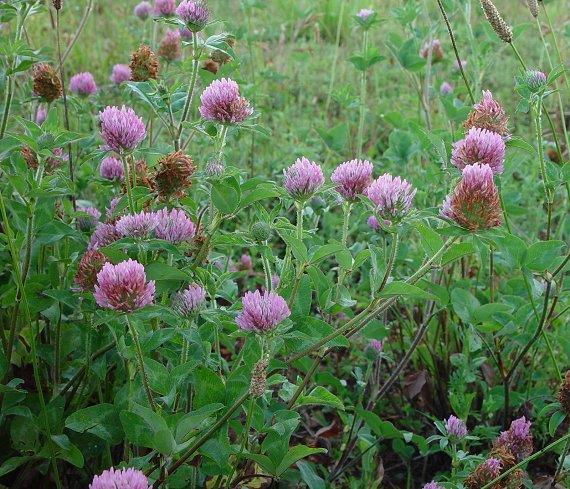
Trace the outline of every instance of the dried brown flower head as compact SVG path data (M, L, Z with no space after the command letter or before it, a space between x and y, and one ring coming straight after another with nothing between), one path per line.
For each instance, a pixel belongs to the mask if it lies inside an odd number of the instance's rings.
M191 177L196 168L191 158L181 151L177 151L166 155L159 160L158 167L154 177L154 185L160 197L166 200L175 197L179 198L184 196L186 191L191 185Z
M496 458L489 458L482 463L465 479L464 484L467 489L479 489L490 482L494 479L499 476L502 469L502 462ZM491 489L501 489L500 485L494 484Z
M168 31L160 43L158 51L158 55L163 58L169 62L173 62L180 58L182 54L180 42L180 34L178 30L171 30L173 31Z
M568 370L565 375L564 380L560 386L557 398L561 405L563 410L570 416L570 370Z
M252 373L249 391L253 397L260 397L264 394L266 387L267 365L267 360L259 360L254 366Z
M210 72L216 75L219 69L219 63L211 59L206 59L202 67L205 70Z
M502 40L507 43L511 43L513 39L512 29L506 24L492 0L480 0L481 5L488 21L492 28L499 37Z
M21 148L20 152L25 161L27 165L30 169L37 169L38 165L38 161L36 153L28 146L26 145Z
M502 465L501 474L515 466L517 462L516 458L505 446L495 446L491 451L489 455L490 457L495 458L501 461ZM523 485L524 472L521 470L515 470L495 485L496 489L519 489Z
M55 69L51 66L45 63L41 63L34 66L32 70L33 84L33 92L40 97L49 103L50 103L62 96L62 85L59 77Z
M150 79L157 79L158 75L159 65L157 58L149 46L142 44L137 50L132 53L129 66L131 70L131 81L146 81Z
M109 260L102 253L96 250L88 250L82 257L78 265L77 271L74 278L74 282L84 291L92 291L97 281L97 275L103 266Z
M219 50L214 50L211 54L211 59L217 63L222 64L228 63L232 58L226 52ZM234 48L236 41L233 36L227 36L226 42L229 47Z
M491 91L484 90L480 101L474 106L463 126L467 131L474 127L487 130L499 134L505 138L509 136L508 124L509 120L505 110L499 102L494 99Z

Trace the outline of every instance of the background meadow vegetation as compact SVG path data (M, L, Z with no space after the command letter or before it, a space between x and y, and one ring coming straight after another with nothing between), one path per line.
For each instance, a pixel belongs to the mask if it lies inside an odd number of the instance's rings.
M102 152L98 115L106 106L129 104L143 118L149 135L136 151L153 173L174 145L149 108L161 104L157 87L134 83L113 84L109 78L114 64L127 64L142 41L155 50L171 24L134 17L135 0L63 0L60 18L62 44L67 46L86 12L86 22L64 65L65 80L84 70L93 73L99 91L88 99L69 95L69 131L65 131L62 100L53 103L43 130L31 125L38 107L29 70L7 75L15 20L2 23L0 96L4 101L10 75L15 86L5 137L1 139L3 213L0 258L1 342L0 487L88 487L94 476L113 466L139 468L155 487L420 488L434 479L442 488L568 487L570 419L558 392L570 363L568 249L570 232L569 151L561 111L570 127L568 72L570 21L566 1L543 1L536 20L523 0L496 0L496 5L514 33L516 46L528 67L559 75L549 83L543 111L550 113L555 131L544 120L539 144L529 94L519 87L520 65L510 46L497 38L476 0L443 0L475 99L489 89L507 112L512 138L506 143L505 172L497 179L508 224L472 234L437 219L440 206L461 175L449 162L452 144L465 136L462 125L472 108L438 4L430 0L207 0L213 22L200 35L204 39L226 31L236 38L234 45L215 44L236 54L215 73L204 69L211 55L204 48L188 125L184 134L185 150L197 168L186 196L166 203L138 186L138 211L167 206L183 208L198 225L199 239L213 239L207 260L196 262L198 239L185 249L151 239L145 245L127 238L102 250L113 264L127 257L139 259L157 285L156 304L132 313L157 409L148 401L136 359L138 352L123 315L97 307L90 292L75 290L74 277L93 230L82 230L69 196L104 213L113 197L123 195L122 210L126 212L124 189L99 177ZM340 163L358 157L372 161L376 177L386 172L403 177L417 189L410 218L403 221L397 247L393 232L372 231L367 223L372 208L361 200L353 205L344 240L345 208L329 177ZM199 118L200 94L215 78L233 78L255 111L251 127L232 128L221 151L227 172L220 187L205 170L217 154L221 130ZM532 421L533 455L521 458L521 476L472 487L467 480L490 455L497 437L521 416ZM245 291L262 290L273 273L283 282L275 289L290 301L291 316L270 342L235 327ZM71 141L76 177L72 184L64 168L36 183L20 152L24 145L45 144L46 135ZM320 164L328 182L302 209L304 228L299 238L294 202L283 189L283 170L303 156ZM46 0L26 21L21 38L33 51L32 61L57 63L54 7ZM160 61L160 79L179 118L192 66L191 47L184 44L181 60ZM208 306L186 324L168 299L192 280L207 290ZM365 92L361 94L363 28L353 18L361 8L374 8L378 19L369 32ZM398 298L349 337L342 328L377 298ZM246 398L255 364L271 351L264 395ZM433 63L418 54L425 42L440 38L444 59ZM455 440L444 423L452 414L464 422L470 435ZM547 217L539 145L554 198L549 222ZM433 258L433 265L414 289L401 285ZM395 285L390 296L375 295L385 271ZM270 225L270 238L257 240L251 227L259 221ZM336 330L344 334L307 354L307 349ZM31 268L20 285L18 271L25 261ZM358 140L361 113L364 117L362 152ZM24 315L21 289L27 292L29 309ZM182 348L190 348L188 363L179 360ZM382 341L381 353L370 347L370 340ZM445 81L453 87L448 95L439 89ZM215 216L223 223L208 233ZM19 9L23 1L3 2ZM391 249L398 251L390 267Z

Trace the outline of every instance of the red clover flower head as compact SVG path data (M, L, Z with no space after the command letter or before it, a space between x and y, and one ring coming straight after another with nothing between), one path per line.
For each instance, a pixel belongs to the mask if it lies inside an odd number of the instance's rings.
M505 144L503 138L497 133L484 129L472 127L464 138L453 144L451 160L452 164L462 171L466 166L476 164L488 164L495 174L501 174L504 170L503 164L505 156Z
M232 124L241 123L253 113L253 110L246 99L240 96L239 88L236 82L230 79L223 78L218 80L214 80L204 91L201 96L201 104L199 110L203 119L224 124Z
M284 172L284 186L287 192L296 200L305 200L309 198L323 185L325 180L323 172L320 165L303 157L296 160L294 164L287 168Z
M365 22L366 21L373 15L376 14L374 10L370 8L366 8L362 9L356 14L359 19Z
M191 283L187 288L177 293L173 298L173 306L182 316L189 316L200 308L200 307L204 302L206 298L206 293L203 287L195 283Z
M40 105L37 110L35 120L37 125L42 125L45 120L47 116L47 110L45 106L41 105Z
M83 72L75 75L71 77L69 84L69 88L71 92L75 94L83 97L87 97L96 93L97 91L97 87L94 78L92 74L88 72Z
M191 241L194 237L196 232L196 227L184 211L175 209L169 210L165 208L155 213L157 224L155 230L155 234L157 238L166 240L175 243L179 243L187 241Z
M373 350L377 353L382 353L383 347L383 341L375 339L371 339L368 344L366 348Z
M200 0L183 0L177 8L176 10L176 14L186 25L189 30L193 32L199 32L207 25L210 15L209 11L204 2Z
M116 229L114 224L108 223L99 223L92 235L89 242L88 246L88 250L96 250L106 246L118 240L122 237Z
M102 160L99 169L101 177L108 180L115 180L122 181L124 178L124 170L122 162L117 158L112 156L108 156Z
M156 16L173 16L176 10L176 5L175 0L155 0L154 12Z
M443 97L444 96L451 94L453 91L453 87L449 82L445 81L441 83L440 89L440 93Z
M112 69L112 72L110 76L110 81L118 86L122 83L131 79L131 69L129 65L123 64L115 64Z
M445 427L447 434L456 439L461 439L465 437L468 433L467 428L465 424L462 420L458 418L451 414L445 422Z
M124 106L120 108L113 106L107 106L100 114L101 135L104 142L104 148L108 150L112 150L118 153L135 149L146 136L146 130L142 118L138 117L132 108Z
M83 291L92 291L97 280L97 275L104 264L108 261L105 255L96 250L87 250L80 260L74 279L75 284Z
M142 1L134 7L134 11L133 12L135 16L144 21L145 20L150 16L153 11L153 8L151 4L147 1Z
M422 58L427 59L431 49L432 62L437 62L443 60L444 54L441 43L440 39L434 39L430 42L426 42L422 47L419 54Z
M358 195L362 194L369 184L372 178L373 165L369 161L365 160L354 159L340 164L333 172L331 176L331 180L335 185L337 191L345 200L353 201L357 199Z
M155 281L146 282L146 275L143 265L133 260L129 259L116 265L110 263L106 263L97 275L97 283L95 286L94 296L97 303L100 307L117 310L124 312L131 312L152 303L154 299L155 289Z
M279 295L273 292L260 292L257 290L254 292L247 292L242 299L243 310L236 318L236 323L241 330L248 331L252 331L258 333L265 333L275 328L276 326L290 315L290 311L285 300Z
M412 187L406 180L399 177L394 177L390 174L386 173L376 179L364 190L364 194L370 199L375 206L375 210L379 217L386 221L397 222L401 220L410 212L412 201L417 190Z
M546 85L547 81L547 76L544 72L537 70L527 70L523 76L524 81L527 86L531 91L536 92Z
M495 101L490 91L484 90L481 101L473 106L473 109L463 126L466 130L476 127L490 131L498 134L505 138L509 138L508 123L508 117L504 109L499 102Z
M157 227L158 223L157 214L153 212L148 212L142 211L137 214L130 214L120 217L115 225L117 231L122 237L141 238L148 238L153 230Z
M425 484L422 489L444 489L440 485L433 481L432 482Z
M445 200L440 211L440 215L454 221L461 227L473 232L483 229L488 229L499 226L501 222L501 210L498 191L494 183L492 169L487 165L468 165L463 171L461 180L450 195Z
M502 432L496 442L496 446L501 446L505 448L510 452L520 461L533 453L533 438L530 430L532 423L523 416L513 421L512 422L508 430Z
M109 470L105 470L101 474L94 477L92 482L89 486L89 489L151 489L151 486L143 472L139 470L131 468L125 468L116 470L112 466Z
M87 207L78 205L78 211L85 213L88 216L82 216L77 219L78 226L81 230L85 231L89 231L96 227L101 216L101 212L97 209L93 207Z
M181 36L180 31L177 29L167 31L160 43L159 48L157 52L159 56L170 62L172 62L180 58L182 54L180 42Z

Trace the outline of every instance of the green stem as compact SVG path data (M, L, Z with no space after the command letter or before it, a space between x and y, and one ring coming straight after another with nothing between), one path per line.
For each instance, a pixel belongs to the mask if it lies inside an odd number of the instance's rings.
M180 147L180 142L183 130L183 124L187 119L192 102L199 68L199 56L197 40L197 34L193 33L192 37L193 57L191 76L185 103L177 133L178 147Z
M535 123L536 127L537 147L540 171L542 180L545 198L545 204L547 208L548 215L547 220L547 231L546 240L550 240L551 228L551 211L552 205L550 192L548 188L548 182L544 158L542 136L542 100L539 101L535 110L536 114Z
M335 47L331 69L329 85L325 107L325 114L328 114L329 109L336 76L336 70L338 62L339 53L340 45L340 40L342 28L344 13L345 5L346 1L340 1L340 7L339 16L337 26L335 42Z
M128 314L125 314L126 321L134 343L139 372L141 376L143 386L145 390L148 400L150 406L153 411L157 412L157 407L154 400L149 384L144 364L144 359L136 327L133 326L129 318Z
M297 238L302 241L303 237L303 204L299 202L295 202L296 210L296 220Z
M124 179L127 192L128 201L130 213L133 214L135 213L135 208L132 193L130 171L130 166L127 160L127 156L123 154L120 155L123 166L125 177Z
M7 86L5 96L3 117L2 118L2 122L0 128L0 140L4 137L7 126L13 95L13 87L14 83L11 75L7 75Z
M480 488L483 489L489 489L502 480L510 475L510 474L526 465L527 463L532 461L538 458L552 449L561 443L565 441L570 439L570 433L569 433L555 441L550 444L539 451L531 455L509 469L502 473L502 474Z
M554 27L552 23L551 19L548 13L548 8L547 10L546 5L544 2L540 2L543 7L544 13L547 20L550 32L553 38L556 53L560 64L564 65L564 60L561 54ZM565 69L563 77L564 76L567 87L570 88L570 84Z
M367 79L367 70L363 68L361 75L360 95L359 116L359 121L357 141L357 153L360 159L362 158L363 152L364 128L365 116L366 83ZM363 58L367 58L368 40L368 30L364 29L363 35L362 54Z
M324 355L317 355L313 361L309 369L305 375L301 383L297 388L292 397L289 401L287 405L288 411L294 407L295 403L302 393L305 388L308 384L312 375L313 375L323 359Z
M236 462L233 466L231 473L227 480L226 489L228 489L231 487L231 483L237 467L237 462L243 453L247 448L250 428L254 410L255 409L256 399L252 397L249 401L249 405L247 410L246 421L244 428L241 445L238 456Z
M391 276L394 264L398 249L399 241L399 235L397 232L393 234L393 239L391 247L391 252L387 264L385 273L382 281L378 290L378 292L382 291L386 285L389 278Z

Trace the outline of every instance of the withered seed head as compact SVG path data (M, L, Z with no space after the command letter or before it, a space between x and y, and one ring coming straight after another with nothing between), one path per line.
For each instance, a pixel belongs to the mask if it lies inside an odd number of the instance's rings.
M50 103L62 96L62 85L59 77L55 69L51 66L44 63L34 65L32 70L33 84L33 92L46 101Z
M506 23L503 19L498 10L491 0L480 0L480 2L486 17L489 23L495 32L500 38L502 40L507 43L511 43L513 39L513 34L511 29Z
M191 177L196 168L191 158L180 150L166 155L159 160L158 168L154 177L154 184L159 195L162 199L166 200L172 197L183 197L186 191L191 185Z
M253 370L249 389L250 393L253 397L261 397L265 392L266 385L267 367L267 360L259 360L254 366Z
M62 7L62 0L52 0L53 7L57 10L60 10Z
M201 67L205 70L210 72L214 74L217 74L220 64L212 59L207 59L206 61L205 59L203 66Z
M97 275L103 266L108 261L105 255L96 250L88 250L82 257L78 265L77 271L73 281L84 291L92 291L97 281Z
M557 396L563 410L570 416L570 370L568 370L565 375L565 378L561 385Z
M155 55L149 46L142 44L137 50L132 53L129 66L131 70L131 81L146 81L150 79L157 79L159 67L158 61Z
M539 13L538 0L528 0L528 4L530 12L533 17L537 18Z

